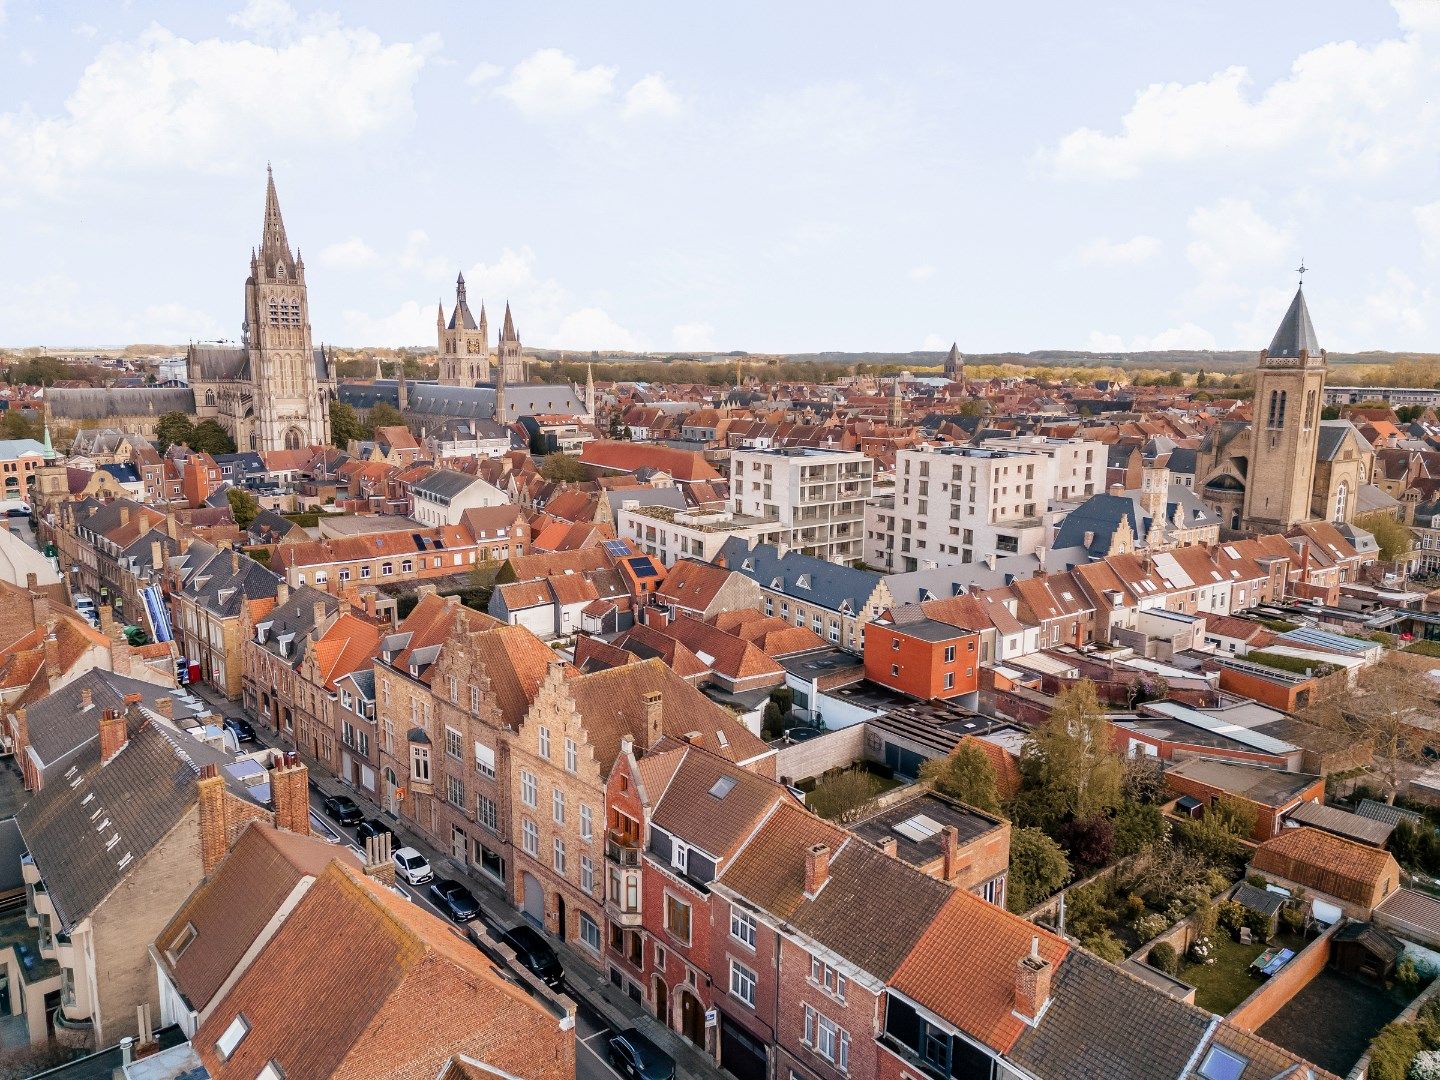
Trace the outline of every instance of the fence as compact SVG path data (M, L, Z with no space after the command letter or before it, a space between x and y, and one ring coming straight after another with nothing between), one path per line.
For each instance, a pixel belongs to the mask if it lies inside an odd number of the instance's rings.
M776 752L775 775L784 782L791 783L817 776L834 769L848 767L864 758L865 724L856 724L809 739L782 747Z
M1253 1033L1267 1022L1323 969L1330 958L1332 938L1344 922L1338 921L1302 950L1279 971L1268 979L1228 1015L1227 1019L1237 1027Z

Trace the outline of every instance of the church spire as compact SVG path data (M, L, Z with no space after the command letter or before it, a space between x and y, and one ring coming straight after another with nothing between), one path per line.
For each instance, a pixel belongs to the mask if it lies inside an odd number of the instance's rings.
M267 186L261 249L261 259L273 263L279 256L290 262L290 251L278 199L271 166L267 163Z
M501 336L503 341L517 341L518 337L514 325L509 303L507 300Z
M466 288L463 276L463 271L457 275L457 301L463 304L466 300Z
M584 402L586 410L593 420L596 406L596 393L593 375L593 365L587 362L587 375L585 389L585 398Z
M1269 357L1299 357L1303 354L1318 358L1322 352L1311 319L1301 283L1267 351Z

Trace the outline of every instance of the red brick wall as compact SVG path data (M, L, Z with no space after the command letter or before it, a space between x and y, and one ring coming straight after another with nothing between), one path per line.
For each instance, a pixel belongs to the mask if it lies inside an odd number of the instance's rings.
M779 936L760 920L756 919L755 946L753 950L730 936L730 904L725 898L712 894L709 910L711 919L710 938L711 944L709 973L713 983L712 994L715 1004L729 1022L733 1022L767 1045L775 1041L772 1025L778 998L778 962ZM731 957L756 974L755 1004L753 1008L728 993Z
M1240 798L1256 811L1256 825L1251 839L1262 841L1274 838L1280 831L1280 819L1285 812L1302 802L1323 799L1324 789L1324 778L1318 778L1298 798L1279 808L1264 805L1236 796L1231 797ZM1208 808L1212 796L1226 796L1225 792L1190 778L1167 772L1165 779L1167 787L1177 795L1190 795L1198 799Z
M1227 667L1220 670L1220 688L1255 700L1280 710L1291 711L1297 707L1297 699L1301 692L1313 685L1309 682L1287 685Z
M874 1038L878 1005L877 997L853 982L847 985L844 1004L831 997L810 981L811 959L810 953L788 938L781 941L780 1002L776 1047L783 1067L788 1062L796 1062L802 1074L833 1080L849 1077L868 1077L877 1075L879 1051ZM849 1035L848 1073L843 1073L803 1044L805 1028L804 1008L806 1004L841 1026ZM782 1077L787 1075L782 1067L775 1074Z
M945 642L933 642L910 636L895 628L870 623L866 630L864 658L866 677L875 682L923 700L954 697L972 692L978 688L978 635L971 634ZM953 645L956 658L947 664L944 651ZM947 673L953 675L954 686L946 688L944 684ZM898 675L893 673L898 666Z
M1337 923L1304 949L1278 973L1266 981L1229 1015L1229 1020L1243 1030L1254 1032L1271 1018L1324 968L1330 956L1332 937L1341 924Z

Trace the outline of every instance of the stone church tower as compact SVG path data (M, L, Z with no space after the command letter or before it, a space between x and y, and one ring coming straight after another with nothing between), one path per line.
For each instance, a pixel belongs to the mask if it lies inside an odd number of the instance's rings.
M1298 290L1269 347L1260 354L1256 375L1248 472L1245 481L1242 528L1253 533L1281 533L1310 518L1326 369L1326 353L1319 346L1302 289Z
M330 443L329 405L334 393L333 380L312 345L304 261L289 248L272 174L267 166L267 187L262 240L258 251L252 251L250 275L245 284L244 348L248 355L253 411L249 442L254 450L294 449Z
M489 348L487 317L482 300L478 324L468 306L464 279L462 274L457 277L455 309L447 325L442 306L437 308L437 327L439 350L439 381L445 385L472 387L491 378L491 356Z
M965 384L965 364L963 355L959 353L958 343L953 343L944 363L943 376L952 382L961 384Z
M514 384L523 384L528 382L528 365L522 354L520 341L514 325L509 305L507 301L502 329L499 339L497 363L501 370L496 380Z

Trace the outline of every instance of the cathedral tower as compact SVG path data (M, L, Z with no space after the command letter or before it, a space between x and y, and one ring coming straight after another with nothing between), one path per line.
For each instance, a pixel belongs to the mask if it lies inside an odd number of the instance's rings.
M958 343L953 343L945 361L943 370L945 378L955 383L965 384L965 364L963 355L959 353Z
M462 273L457 277L455 309L447 325L442 306L437 310L437 324L439 355L439 376L441 384L472 387L490 379L491 371L487 319L483 303L478 323L468 307L464 278Z
M272 174L267 166L267 186L262 238L258 251L252 252L250 275L245 284L244 346L248 355L253 411L249 442L254 450L296 449L330 442L329 404L336 388L325 357L313 349L303 260L289 248Z
M528 382L528 374L527 365L521 350L521 344L516 331L508 302L507 301L496 363L503 368L503 376L497 376L497 380L503 378L504 382L522 384Z
M1260 353L1256 374L1250 449L1245 485L1242 528L1253 533L1285 532L1298 522L1309 521L1326 372L1326 353L1319 346L1302 289L1298 290L1268 349Z

